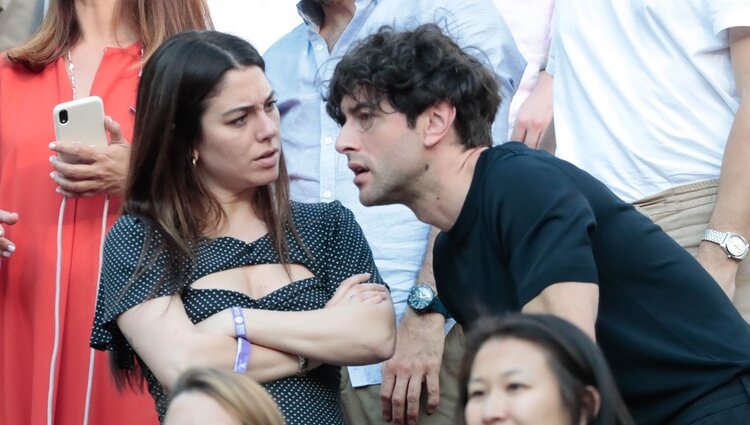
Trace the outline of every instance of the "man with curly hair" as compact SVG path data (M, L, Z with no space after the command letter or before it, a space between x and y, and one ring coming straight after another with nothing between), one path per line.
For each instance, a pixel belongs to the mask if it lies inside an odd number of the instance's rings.
M390 420L396 424L453 425L457 394L456 382L457 366L461 357L463 336L453 320L443 316L438 308L419 309L419 303L407 307L409 294L416 301L422 294L434 296L434 282L428 246L434 235L429 226L419 222L411 211L401 205L367 208L361 204L344 157L335 151L334 143L339 131L337 124L326 115L323 95L338 60L357 42L387 24L403 29L414 28L421 23L434 22L491 68L498 82L497 91L507 102L499 104L493 131L496 144L507 140L509 101L517 89L525 64L505 23L491 0L301 0L297 7L305 22L283 37L266 52L267 74L275 90L282 115L280 132L290 178L292 199L304 202L328 202L337 200L353 211L371 246L377 267L390 287L399 325L396 350L393 358L383 364L346 368L342 398L350 424L383 424Z
M419 219L440 229L433 253L435 279L442 302L461 325L469 326L482 314L499 314L516 311L554 314L573 322L598 342L607 357L624 398L639 425L705 424L708 417L724 425L746 424L750 414L750 329L718 285L698 262L649 219L613 194L604 184L569 163L514 141L493 148L490 129L500 100L492 73L431 24L404 33L385 29L363 41L340 61L331 80L327 111L342 127L335 147L347 156L363 205L405 204Z

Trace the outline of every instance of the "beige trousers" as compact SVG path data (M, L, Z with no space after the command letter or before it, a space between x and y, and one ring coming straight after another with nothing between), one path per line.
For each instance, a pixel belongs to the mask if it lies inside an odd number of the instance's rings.
M658 194L644 198L633 203L635 207L649 217L677 242L694 256L707 226L714 207L718 191L718 180L710 180L692 184L676 187ZM736 279L736 289L733 302L746 321L750 322L750 257L740 263Z
M431 415L424 414L425 396L421 401L419 425L457 425L458 382L458 374L465 346L464 334L460 326L456 324L446 336L440 375L440 400L437 410ZM349 425L389 425L382 419L380 399L380 385L374 385L356 388L352 387L345 367L342 367L342 384L341 397Z

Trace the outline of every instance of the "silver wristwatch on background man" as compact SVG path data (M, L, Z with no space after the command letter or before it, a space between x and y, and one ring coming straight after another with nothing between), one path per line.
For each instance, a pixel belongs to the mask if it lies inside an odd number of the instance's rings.
M713 229L707 229L704 234L702 240L704 240L715 243L722 247L729 258L740 261L744 259L747 255L750 247L747 240L741 235L735 233L718 231Z

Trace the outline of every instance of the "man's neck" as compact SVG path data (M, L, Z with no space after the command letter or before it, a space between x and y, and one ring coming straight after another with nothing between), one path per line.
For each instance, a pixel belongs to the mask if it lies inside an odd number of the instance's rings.
M320 34L327 43L329 51L331 51L340 37L346 29L353 18L356 11L355 0L341 0L339 1L333 1L326 6L322 6L324 14L323 22L320 28Z
M433 225L443 231L449 231L457 220L463 207L474 176L475 167L480 155L486 148L477 148L456 152L456 146L452 145L447 151L435 156L434 160L430 162L433 171L429 180L424 185L419 195L415 197L406 204L415 214L420 221Z

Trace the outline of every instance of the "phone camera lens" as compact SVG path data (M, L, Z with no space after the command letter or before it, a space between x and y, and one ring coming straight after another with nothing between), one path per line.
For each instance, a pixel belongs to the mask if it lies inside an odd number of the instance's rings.
M68 121L68 114L67 110L61 110L58 115L59 115L59 120L61 124L66 124Z

